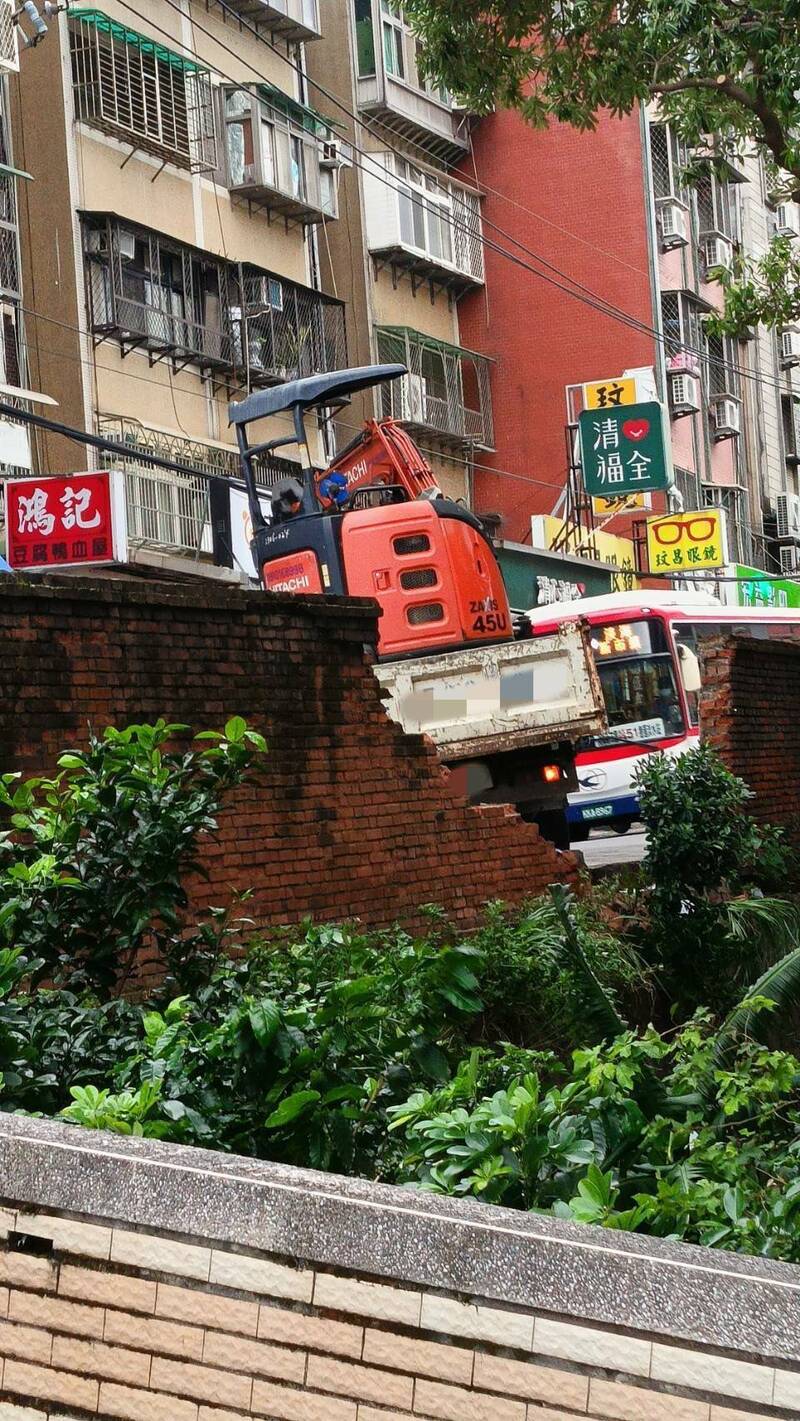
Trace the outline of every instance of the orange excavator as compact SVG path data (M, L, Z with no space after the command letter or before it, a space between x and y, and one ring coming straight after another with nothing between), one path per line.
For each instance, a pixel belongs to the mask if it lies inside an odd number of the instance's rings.
M340 407L354 392L408 374L403 365L377 365L314 376L256 392L230 407L230 420L236 428L252 520L254 557L266 590L302 593L329 593L376 598L382 609L377 650L380 658L418 655L480 643L511 640L514 636L506 592L495 554L479 521L461 505L443 496L424 457L405 431L392 420L368 420L356 438L322 471L312 468L310 458L299 479L285 480L272 491L270 522L263 515L256 488L254 461L292 442L308 449L304 418L311 409ZM256 421L287 412L293 415L294 435L251 445L247 427Z
M450 772L452 788L476 803L510 803L560 846L567 846L566 795L577 788L574 764L574 740L605 727L601 693L585 634L577 627L552 638L516 639L501 570L481 523L459 503L443 496L424 457L404 430L392 420L368 420L356 438L323 471L312 467L305 429L306 414L316 408L335 410L355 392L408 374L403 365L378 365L314 376L253 393L230 406L229 417L236 429L250 509L254 561L266 591L302 594L326 593L374 598L381 608L374 670L388 714L407 730L428 734ZM263 514L256 485L256 462L290 443L306 448L307 461L298 478L285 479L271 489L271 518ZM290 412L295 433L261 442L249 440L250 424Z

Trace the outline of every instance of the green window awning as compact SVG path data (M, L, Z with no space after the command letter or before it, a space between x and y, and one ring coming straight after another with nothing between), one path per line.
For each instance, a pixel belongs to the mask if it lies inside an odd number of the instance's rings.
M271 84L261 83L256 87L260 96L269 106L309 132L322 137L331 132L332 127L336 126L335 121L327 119L315 109L296 100Z
M82 24L91 26L101 32L109 34L111 38L136 48L142 53L153 54L156 59L186 73L209 73L208 68L184 57L145 35L131 29L98 10L92 9L69 9L69 20L77 20Z
M378 336L385 335L399 337L416 346L424 346L452 356L465 357L490 362L492 358L484 354L452 344L409 327L381 325L376 328Z

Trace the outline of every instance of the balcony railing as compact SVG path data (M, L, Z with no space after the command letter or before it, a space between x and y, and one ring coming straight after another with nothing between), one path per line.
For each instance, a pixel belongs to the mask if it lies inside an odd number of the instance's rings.
M410 271L423 280L432 280L457 292L483 285L484 271L480 201L478 193L447 178L418 167L399 155L387 153L371 156L364 175L364 196L367 245L374 258L390 263L393 268Z
M269 211L305 225L312 225L337 216L338 204L337 187L326 151L332 152L333 138L331 129L316 113L277 90L259 84L255 90L244 88L226 88L223 93L227 179L231 193Z
M97 338L117 341L124 351L143 347L153 360L169 358L177 368L192 364L210 372L218 371L237 384L253 383L266 384L347 365L343 303L254 266L242 267L172 241L159 234L109 217L92 216L84 218L84 248L90 328Z
M215 169L217 162L212 93L209 71L97 10L75 10L70 13L70 45L76 118L120 139L171 164L198 172Z
M434 85L425 83L420 76L417 41L402 14L402 6L394 0L352 0L358 60L357 97L360 109L380 121L385 127L418 144L447 162L456 162L469 152L469 128L466 114L454 106L449 95Z
M319 0L229 0L230 7L253 24L282 38L288 44L311 41L320 37L321 31L319 11Z
M489 450L494 443L488 359L480 355L403 327L380 327L376 331L377 354L380 362L405 364L410 374L379 387L381 417L392 417L410 428L435 437L443 444Z

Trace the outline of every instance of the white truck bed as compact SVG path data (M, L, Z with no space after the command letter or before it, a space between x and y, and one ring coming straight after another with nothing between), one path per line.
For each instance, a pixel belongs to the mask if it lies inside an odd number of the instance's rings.
M443 760L458 760L558 740L576 741L580 736L599 734L606 728L603 698L585 627L577 623L542 637L374 665L374 672L383 690L387 713L408 732L425 733L434 741Z

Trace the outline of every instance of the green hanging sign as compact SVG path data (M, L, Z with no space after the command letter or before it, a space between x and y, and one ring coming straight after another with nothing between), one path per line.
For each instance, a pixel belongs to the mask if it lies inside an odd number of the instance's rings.
M579 415L579 429L584 486L588 495L604 497L664 490L672 481L668 420L663 406L659 402L651 401L632 405L585 410Z

